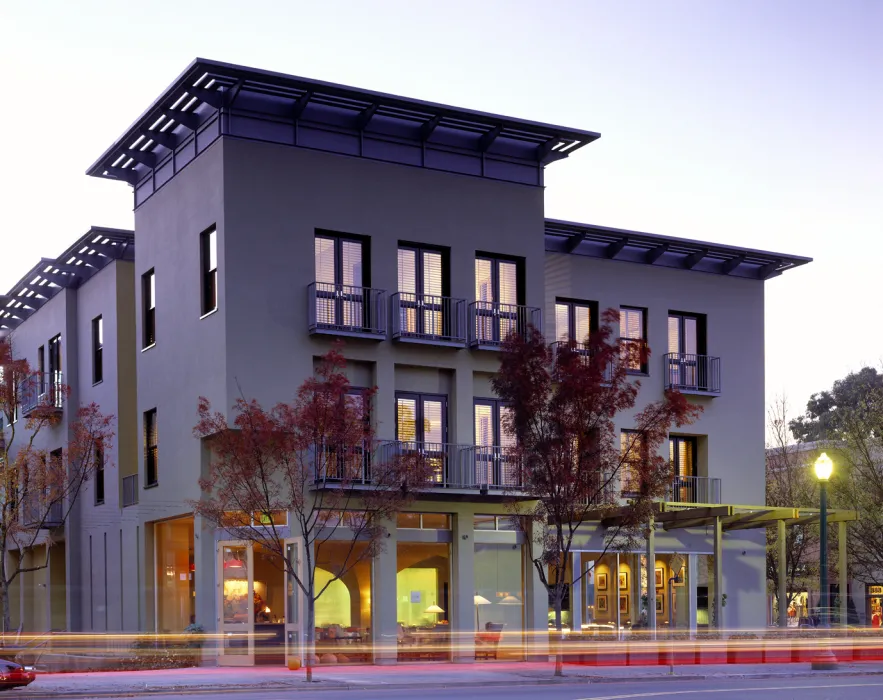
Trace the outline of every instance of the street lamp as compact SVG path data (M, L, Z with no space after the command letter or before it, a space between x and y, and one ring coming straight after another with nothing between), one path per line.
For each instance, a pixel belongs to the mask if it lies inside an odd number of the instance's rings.
M814 464L814 471L820 485L820 605L821 612L820 619L822 628L827 630L829 626L828 612L829 600L827 549L827 484L833 472L833 461L824 452L819 455ZM829 670L837 667L837 659L827 646L819 650L812 662L812 670Z

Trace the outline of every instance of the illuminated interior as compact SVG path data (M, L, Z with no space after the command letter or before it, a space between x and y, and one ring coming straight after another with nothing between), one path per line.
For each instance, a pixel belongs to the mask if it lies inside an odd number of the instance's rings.
M398 655L400 660L447 660L450 656L451 637L449 619L453 597L450 574L451 545L447 543L398 542L397 547L397 605Z
M192 516L158 523L154 527L156 547L157 625L159 632L182 632L190 623L195 621L194 540L194 521Z

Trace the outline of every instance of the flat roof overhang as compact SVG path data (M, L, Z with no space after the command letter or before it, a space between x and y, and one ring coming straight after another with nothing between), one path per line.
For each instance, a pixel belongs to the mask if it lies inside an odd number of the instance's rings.
M635 231L553 219L545 219L546 251L661 267L709 273L732 277L765 280L781 274L787 270L812 262L812 258Z
M197 57L87 170L87 175L125 181L140 189L150 178L153 192L220 135L272 142L541 186L543 166L564 158L600 137L600 133L493 114L296 76L205 59Z

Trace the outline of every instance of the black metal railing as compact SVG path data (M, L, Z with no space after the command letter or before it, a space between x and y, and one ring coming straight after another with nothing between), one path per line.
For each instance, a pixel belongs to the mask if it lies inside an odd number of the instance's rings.
M308 299L309 329L311 333L328 333L381 338L386 337L387 329L385 296L386 292L382 290L333 283L313 282L308 287Z
M539 308L520 305L501 304L496 302L477 301L469 304L468 310L469 336L469 346L490 349L499 348L509 335L514 333L525 336L530 326L541 328L541 312Z
M595 351L591 349L588 343L574 343L572 344L568 341L557 341L550 344L553 363L557 363L559 357L564 349L569 347L573 353L587 360L591 360L595 356ZM614 370L614 360L611 359L603 369L602 376L602 381L607 382L612 381Z
M694 391L715 394L720 393L721 389L720 366L720 358L704 355L677 353L664 354L665 388L686 391Z
M447 443L404 441L397 440L381 442L378 458L384 462L400 457L413 460L419 460L419 472L427 477L426 487L432 488L436 487L440 488L461 486L463 481L461 471L460 452L462 445Z
M30 375L19 384L19 402L22 416L28 416L38 408L45 408L57 411L62 411L64 395L62 379L62 374L59 370L50 372L37 372Z
M408 339L452 345L466 345L466 302L462 299L431 295L400 292L391 296L392 334L394 339Z
M348 445L336 445L322 444L316 445L313 449L312 463L317 483L330 483L371 484L371 466L375 459L374 453L378 445L369 441L365 441L358 444Z
M504 489L517 488L521 483L521 476L517 459L511 452L509 448L498 446L476 446L468 446L462 450L464 486L483 489Z
M64 524L63 502L59 501L47 503L46 499L34 496L24 503L23 518L25 527L57 528Z
M686 476L675 476L667 492L666 501L673 503L686 503L721 504L721 479L712 477Z
M136 505L138 504L138 474L133 474L122 478L122 507L126 507Z

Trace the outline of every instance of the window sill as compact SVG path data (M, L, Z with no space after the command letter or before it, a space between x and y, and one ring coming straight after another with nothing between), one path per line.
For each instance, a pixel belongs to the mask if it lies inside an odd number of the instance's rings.
M149 489L157 488L159 484L157 483L159 482L155 482L150 484L145 484L143 488L146 490Z
M97 506L101 506L105 505L105 501L103 500L99 501L96 501L94 505L97 507Z
M650 375L648 371L627 370L627 375L631 376L644 377L649 377Z
M93 381L92 386L94 387L99 385L103 383L103 379L97 381Z
M155 347L156 343L154 342L149 345L142 348L141 351L142 353L147 351Z
M215 308L203 314L199 317L199 320L205 319L205 318L209 317L218 312L218 307L215 307Z

